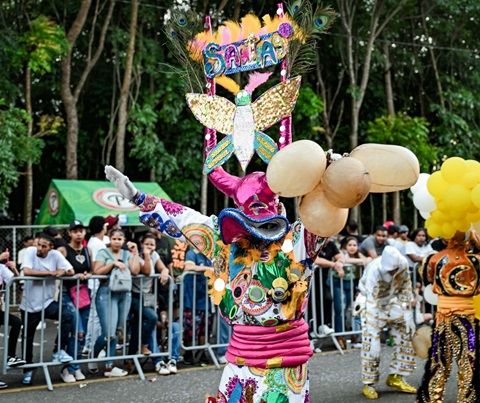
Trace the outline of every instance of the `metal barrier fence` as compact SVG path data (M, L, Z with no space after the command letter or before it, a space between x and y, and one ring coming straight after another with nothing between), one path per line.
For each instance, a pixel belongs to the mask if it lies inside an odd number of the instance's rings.
M141 380L145 378L140 360L151 358L169 358L174 353L172 324L176 319L174 313L174 293L179 292L179 334L183 336L187 325L185 319L185 295L189 294L192 312L196 312L201 303L205 308L205 320L202 333L196 330L195 314L190 319L190 326L194 332L190 343L185 343L184 336L180 338L179 346L185 352L208 354L217 369L221 368L216 355L223 355L220 349L226 350L231 333L231 327L226 325L216 308L210 302L207 291L207 282L203 279L204 286L203 297L197 298L198 293L197 276L205 276L199 272L185 272L175 285L169 277L168 290L168 331L166 335L167 342L163 351L155 351L151 348L152 354L147 356L140 354L142 341L142 309L139 310L138 331L138 340L135 354L128 354L126 343L124 343L121 351L110 357L79 358L78 321L72 335L74 347L73 358L68 364L84 364L117 360L132 360ZM335 278L331 269L327 274L324 268L317 267L311 286L310 295L311 303L306 312L306 320L310 326L310 336L314 339L330 338L338 350L343 354L343 350L336 339L340 337L360 335L361 331L351 313L355 295L356 283L363 272L363 268L345 264L345 268L353 268L356 275L347 280ZM26 282L30 281L41 282L42 297L45 297L47 284L55 280L59 281L58 298L58 319L59 323L56 336L61 341L61 320L64 307L63 296L64 281L76 281L66 277L60 278L16 277L7 282L5 291L4 350L3 358L1 362L3 375L13 368L7 367L7 354L9 315L14 307L10 297L15 285L22 281ZM33 369L42 368L49 390L53 389L49 369L54 366L65 365L50 358L45 352L45 329L40 327L38 362L21 365L21 369ZM326 320L329 315L337 321L336 329L331 333L322 331L322 326L332 323ZM129 324L125 316L121 328L126 341L129 333ZM159 274L152 275L154 282L154 294L157 299L159 283ZM26 331L22 335L22 357L26 357ZM94 293L91 298L90 312L96 309L96 299ZM186 289L185 282L189 276L193 276L192 287ZM23 320L24 329L26 328L31 314L25 313ZM45 320L46 315L45 309L40 312L41 323ZM90 278L101 280L109 277L97 275ZM113 340L108 337L106 347L108 351ZM133 277L142 280L147 277L140 275ZM75 316L79 316L79 309L75 307ZM333 299L325 298L329 291ZM142 306L143 294L140 294L140 306ZM106 334L113 334L110 326ZM202 336L202 342L194 336ZM155 339L157 344L161 344L161 340ZM111 292L108 298L111 304ZM25 293L25 300L30 297Z
M58 309L54 313L59 323L56 336L56 350L65 349L65 344L62 340L62 318L72 316L64 313L65 307L63 300L65 296L63 290L65 281L76 281L67 277L53 278L25 277L12 278L6 285L5 294L4 344L3 342L4 352L2 362L2 373L6 374L11 368L7 364L9 313L11 313L10 294L15 283L20 281L41 283L41 300L50 299L47 290L48 283L59 281L58 301L52 301L48 306L39 312L30 313L26 310L22 312L23 331L22 336L22 357L31 360L27 355L27 349L31 349L29 355L33 355L33 335L31 335L31 347L27 341L29 334L28 326L30 322L32 333L32 326L36 327L39 322L43 323L46 319L54 319L48 310L53 302L58 302ZM56 361L45 353L45 330L43 325L40 329L39 351L37 355L38 362L27 363L19 368L30 370L42 368L44 373L48 389L53 390L50 374L49 367L63 365L72 365L115 360L132 360L141 379L145 378L139 359L145 358L170 357L172 350L172 325L168 329L168 342L166 351L152 351L152 355L132 354L127 354L127 344L123 343L122 351L112 356L82 359L77 357L81 356L78 334L79 320L75 320L75 331L70 329L69 333L73 333L73 341L69 339L69 343L73 345L72 360L67 363ZM173 283L169 278L169 303L168 316L169 324L173 323L173 294ZM142 308L139 312L138 328L133 330L138 332L138 344L136 350L140 351L142 339ZM128 311L121 324L121 332L126 336L129 332L127 321ZM117 335L119 329L112 329L109 319L106 335ZM111 336L106 338L106 350L110 351L111 345L117 338ZM154 295L157 296L159 274L154 274ZM112 313L112 293L108 290L108 312ZM91 297L90 309L96 310L95 292ZM92 279L105 280L109 276L101 275L91 276ZM28 286L24 291L25 301L29 301ZM80 308L75 307L75 317L80 317ZM140 279L142 285L145 276L141 275L134 277ZM140 294L140 306L143 306L143 294ZM125 293L130 297L132 293ZM91 332L95 335L95 328ZM77 286L80 280L76 279Z
M10 253L10 260L14 261L18 264L19 262L18 257L20 252L24 247L23 241L26 236L33 236L37 233L42 231L46 226L44 225L13 225L11 226L0 226L0 253L8 250ZM16 307L19 303L19 294L17 290L17 284L16 282L10 296L10 304ZM68 225L56 224L53 226L58 230L60 235L66 240L68 241ZM141 224L130 225L125 228L134 231L138 228L145 228L145 226ZM20 266L18 265L18 270L20 270ZM83 223L86 225L89 223Z

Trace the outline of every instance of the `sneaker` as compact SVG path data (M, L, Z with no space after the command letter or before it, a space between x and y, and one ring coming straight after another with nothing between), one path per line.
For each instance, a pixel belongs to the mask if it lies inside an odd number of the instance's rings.
M356 344L352 344L352 348L357 349L361 349L362 347L362 343L354 343Z
M105 370L104 375L107 377L120 377L127 376L128 374L128 372L120 369L121 368L116 367L110 368L112 367L105 367Z
M376 399L378 398L378 394L373 385L374 384L365 384L363 390L363 395L368 399Z
M205 351L202 351L198 359L199 363L202 364L209 364L210 362L209 356L207 355Z
M217 357L217 359L220 365L221 364L225 364L227 363L227 359L226 359L225 355L221 355Z
M80 369L76 369L78 370L75 370L74 374L73 374L76 381L81 381L86 379L85 375L84 375Z
M176 360L174 359L170 359L167 364L167 368L170 373L172 374L176 374L177 372Z
M72 383L76 382L76 380L73 374L71 374L68 370L68 368L64 368L60 373L60 376L65 383Z
M9 385L4 382L0 381L0 389L4 389L8 387L8 386Z
M157 363L155 367L156 372L157 372L161 375L169 375L170 373L169 369L168 369L167 365L164 361L160 361L162 362Z
M8 357L7 364L8 367L15 367L26 364L26 361L23 359L15 356L13 357Z
M334 331L330 326L324 324L324 325L319 326L318 331L319 334L327 336L335 332Z
M82 356L88 357L90 353L91 349L87 347L84 347L82 351Z
M186 351L183 358L183 363L186 365L193 365L194 363L194 359L192 351Z
M39 322L39 323L36 328L36 330L46 329L46 322Z
M23 376L22 383L26 385L30 385L32 384L32 380L33 372L32 370L25 372Z
M61 350L53 354L53 361L58 361L64 363L65 363L69 362L73 360L73 357L72 357L63 350Z
M406 382L401 375L397 374L389 374L386 381L386 384L391 387L395 388L404 392L407 393L415 394L417 392L416 388Z
M322 351L322 349L318 347L316 348L315 348L314 352L317 353L321 353Z

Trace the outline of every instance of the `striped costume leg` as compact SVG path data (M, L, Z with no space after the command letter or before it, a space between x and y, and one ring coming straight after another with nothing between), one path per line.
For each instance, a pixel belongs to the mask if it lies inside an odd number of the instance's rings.
M370 334L366 326L367 315L364 310L362 313L362 348L361 352L362 370L362 382L365 384L371 384L379 382L379 369L380 359L373 358L370 352L371 347L374 342L380 344L380 334L386 322L377 319L374 326L370 326L368 327L375 330ZM369 315L367 316L370 318L373 316Z
M390 332L394 342L394 351L389 371L390 374L397 374L403 376L408 376L414 371L416 366L415 353L410 337L406 332L406 325L403 318L390 324Z

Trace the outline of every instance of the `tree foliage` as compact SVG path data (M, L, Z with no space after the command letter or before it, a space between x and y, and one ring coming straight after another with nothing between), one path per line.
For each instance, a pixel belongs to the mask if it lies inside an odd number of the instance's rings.
M358 144L369 141L406 146L418 156L424 172L432 172L445 157L457 155L467 159L480 160L480 104L480 50L478 46L478 34L480 27L480 3L475 0L404 0L332 0L323 4L341 12L349 9L354 14L340 16L327 34L317 39L317 65L308 73L303 75L300 95L293 113L294 139L311 139L340 153L351 151L351 133L358 130ZM0 141L8 151L1 162L0 197L3 207L10 194L22 199L20 167L27 157L32 159L35 179L34 210L38 208L52 178L66 178L66 135L70 124L61 95L62 82L61 57L67 49L71 52L70 83L83 83L81 91L75 92L78 123L78 179L103 179L103 165L115 159L115 120L123 73L125 68L131 5L128 1L116 1L111 21L106 30L104 48L87 78L83 76L86 63L94 56L110 0L93 0L81 34L76 38L74 48L69 48L64 35L74 24L82 2L71 0L54 0L39 2L21 0L0 3L0 94L4 100L0 108ZM181 85L170 66L178 66L178 60L168 47L164 28L174 6L178 9L178 1L141 0L140 4L130 90L128 95L125 172L134 180L156 179L174 200L199 208L204 129L187 107ZM275 13L278 1L238 1L207 0L186 2L201 19L209 13L214 27L226 20L252 12L260 16ZM386 117L384 44L389 48L395 111L403 111L390 119ZM32 71L32 118L25 117L25 65ZM5 222L20 222L22 214L20 202L5 208ZM33 137L28 145L23 134L29 122L35 127L34 134L48 131L58 134L41 139ZM222 195L212 192L209 214L223 205ZM256 91L258 97L279 79L280 69L276 69L270 81ZM266 169L264 163L254 156L249 171ZM239 166L233 157L226 167L236 174ZM277 139L278 124L267 130L272 138ZM371 27L374 14L379 17L377 27ZM362 215L369 215L369 207L362 206ZM42 154L42 143L49 150ZM362 78L363 72L368 73L368 80ZM76 84L69 87L74 92Z

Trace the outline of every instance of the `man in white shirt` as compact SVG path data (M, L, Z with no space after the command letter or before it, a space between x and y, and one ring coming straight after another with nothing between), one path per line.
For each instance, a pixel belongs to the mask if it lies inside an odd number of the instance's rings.
M25 359L27 363L33 363L33 344L36 328L42 318L42 310L46 319L59 320L59 303L54 298L56 289L55 278L73 275L72 266L61 253L54 249L53 239L48 235L42 233L38 235L38 244L27 249L22 266L25 277L49 277L52 281L42 281L26 280L20 308L22 323L26 323L23 332L26 337L22 336L25 341ZM67 310L62 310L60 336L60 344L58 348L58 335L55 344L53 359L64 363L74 359L63 350L69 342L69 335L73 314ZM32 378L32 371L27 368L24 372L23 384L31 384Z

